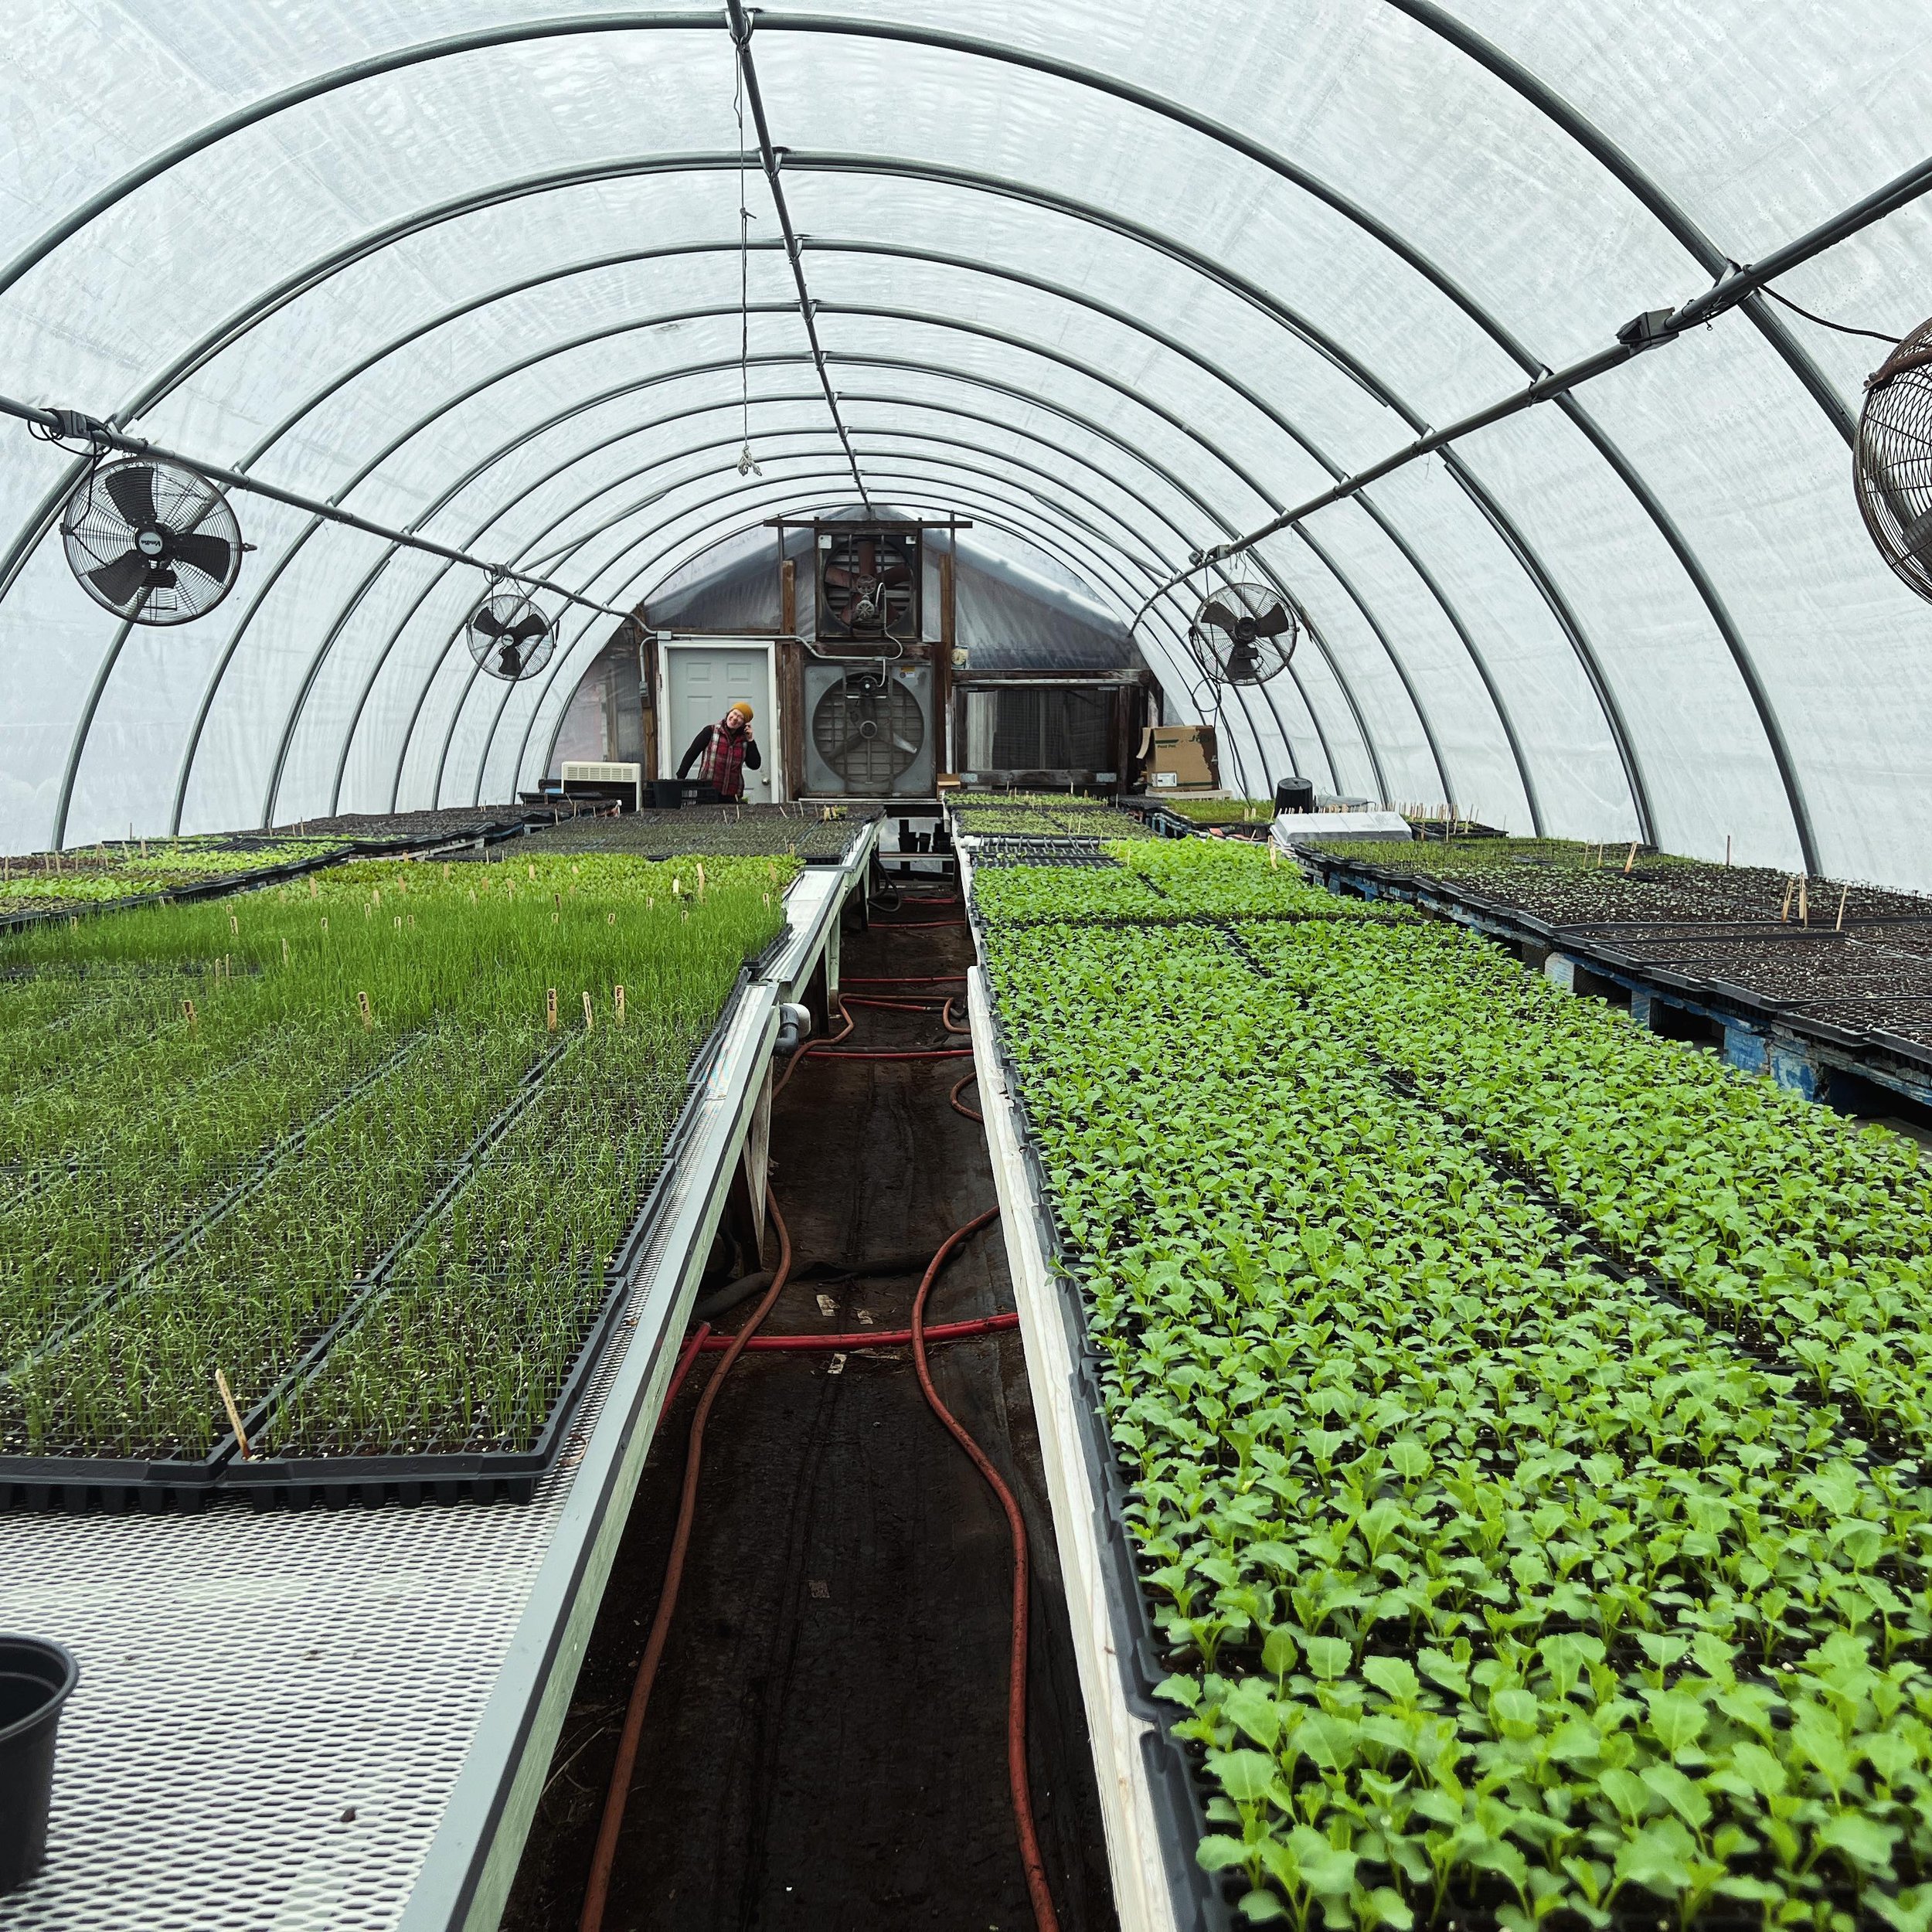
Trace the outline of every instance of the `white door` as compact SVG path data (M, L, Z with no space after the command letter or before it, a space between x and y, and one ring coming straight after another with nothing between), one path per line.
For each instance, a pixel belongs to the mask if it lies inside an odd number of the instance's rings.
M753 707L753 731L763 760L761 770L743 771L747 802L770 802L777 798L779 734L773 685L771 650L769 645L666 644L665 647L665 738L659 768L668 776L674 775L692 740L705 726L717 724L733 703L742 699Z

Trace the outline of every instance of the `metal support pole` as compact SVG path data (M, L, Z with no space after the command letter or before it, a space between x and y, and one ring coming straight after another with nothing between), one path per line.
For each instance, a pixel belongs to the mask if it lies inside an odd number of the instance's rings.
M480 570L492 577L543 589L569 601L623 618L632 614L596 603L548 579L512 570L462 550L366 519L331 504L264 482L258 478L141 438L129 437L95 418L77 411L36 407L0 394L0 412L43 430L50 440L85 442L96 452L109 449L185 468L230 488L239 489L300 509L328 521Z
M810 343L812 359L832 419L845 451L860 499L869 513L872 506L827 372L826 359L817 332L815 305L809 294L803 271L801 247L792 224L780 173L780 162L772 142L750 48L752 26L740 0L726 0L731 32L747 97L751 107L761 160L781 229L784 245L796 288L799 310Z
M1731 266L1710 287L1672 308L1644 311L1621 327L1614 343L1558 371L1546 371L1526 387L1439 430L1428 430L1410 444L1239 538L1201 552L1192 566L1161 584L1136 614L1135 623L1156 599L1182 585L1202 566L1239 553L1424 456L1544 401L1553 400L1740 304L1766 284L1932 189L1932 159L1928 159L1750 266Z

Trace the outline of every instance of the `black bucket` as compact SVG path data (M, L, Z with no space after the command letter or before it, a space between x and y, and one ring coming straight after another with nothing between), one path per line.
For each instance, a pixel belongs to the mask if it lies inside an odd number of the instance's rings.
M39 1870L44 1859L54 1766L56 1736L60 1712L78 1680L79 1666L70 1652L56 1643L22 1636L0 1635L0 1896L20 1887Z
M651 781L654 804L657 809L675 809L682 805L685 786L679 780L660 778Z

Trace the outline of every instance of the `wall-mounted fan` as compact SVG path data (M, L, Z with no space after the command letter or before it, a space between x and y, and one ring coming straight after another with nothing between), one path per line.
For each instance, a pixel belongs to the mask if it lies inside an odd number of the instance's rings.
M508 590L493 591L473 611L464 629L472 659L486 674L508 682L532 677L548 663L556 645L554 621L536 607L528 594Z
M895 781L913 766L927 740L927 721L919 698L905 679L880 668L835 675L812 705L811 724L813 748L846 792L859 795L883 795L891 792Z
M1932 601L1932 320L1927 321L1901 341L1867 383L1854 451L1855 488L1864 522L1879 551L1894 572L1920 597Z
M1189 628L1189 640L1205 673L1216 683L1243 685L1262 683L1288 667L1299 629L1293 611L1278 594L1259 584L1241 583L1219 587L1204 600Z
M202 616L221 602L236 580L243 547L236 518L225 496L214 484L192 469L141 457L126 457L94 466L70 495L61 518L62 537L70 567L86 593L117 617L142 625L174 626Z
M856 526L818 531L819 635L822 638L877 638L889 636L903 641L917 641L920 621L920 554L919 529Z

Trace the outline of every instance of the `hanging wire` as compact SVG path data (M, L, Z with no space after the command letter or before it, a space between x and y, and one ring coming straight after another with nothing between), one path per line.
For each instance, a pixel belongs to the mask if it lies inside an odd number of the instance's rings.
M1815 324L1847 335L1866 337L1896 346L1903 338L1870 329L1840 324L1815 314L1798 304L1767 284L1761 291L1772 299Z
M734 111L737 128L739 207L740 232L740 323L741 451L736 466L741 477L763 474L753 455L749 440L749 305L748 288L749 226L751 218L747 193L747 162L744 131L743 65L741 51L734 46Z

